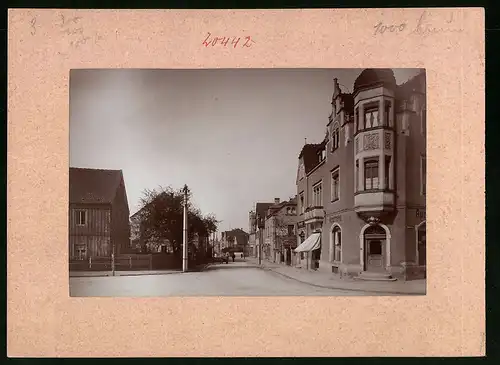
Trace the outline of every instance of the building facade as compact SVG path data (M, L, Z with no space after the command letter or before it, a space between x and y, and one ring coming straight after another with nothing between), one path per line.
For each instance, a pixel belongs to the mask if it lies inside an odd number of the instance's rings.
M270 246L266 244L265 238L265 219L267 214L268 208L275 203L263 202L258 202L255 206L255 210L249 213L255 217L251 222L253 224L253 228L255 240L254 253L255 257L262 259L269 259L271 255L270 254ZM270 243L269 241L266 242Z
M257 234L256 215L255 210L254 212L253 210L249 212L249 255L254 256L252 257L257 257L256 235Z
M130 246L129 210L122 170L110 170L79 168L70 168L69 175L69 254L70 260L85 260L91 257L103 257L110 256L113 252L117 255L128 251Z
M328 271L340 275L387 279L409 279L426 277L425 201L426 185L426 79L424 71L402 85L397 85L392 69L365 69L355 81L353 93L343 93L335 78L331 114L329 118L324 139L319 144L305 144L299 156L297 179L297 238L296 261L298 266Z
M225 231L221 233L222 250L228 250L232 252L242 252L246 255L248 255L248 247L249 235L244 231L240 228L236 228L229 231Z
M297 207L296 198L292 198L287 201L280 202L280 198L275 198L275 204L271 205L268 209L265 221L265 234L266 240L269 240L271 254L270 256L273 262L291 265L292 261L292 250L296 248L297 244L295 228L297 218L296 205Z

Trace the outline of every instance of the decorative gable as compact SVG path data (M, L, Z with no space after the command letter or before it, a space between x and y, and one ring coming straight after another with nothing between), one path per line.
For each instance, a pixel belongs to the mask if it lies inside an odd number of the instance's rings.
M299 181L305 177L305 167L303 159L300 159L299 162L298 170L297 175L297 182Z

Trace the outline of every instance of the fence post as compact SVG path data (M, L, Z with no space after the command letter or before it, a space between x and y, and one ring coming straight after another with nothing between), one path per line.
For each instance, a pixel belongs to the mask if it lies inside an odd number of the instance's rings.
M132 259L130 255L129 258L129 268L132 268Z
M115 276L115 257L114 253L112 253L111 260L112 271L112 275Z
M92 267L92 259L93 258L89 257L89 269L93 268Z

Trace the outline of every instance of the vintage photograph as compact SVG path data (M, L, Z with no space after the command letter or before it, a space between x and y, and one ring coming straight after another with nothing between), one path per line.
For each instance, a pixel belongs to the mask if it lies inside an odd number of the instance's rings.
M68 248L70 297L251 296L341 296L426 295L426 73L424 69L366 69L72 69L69 82L70 142Z

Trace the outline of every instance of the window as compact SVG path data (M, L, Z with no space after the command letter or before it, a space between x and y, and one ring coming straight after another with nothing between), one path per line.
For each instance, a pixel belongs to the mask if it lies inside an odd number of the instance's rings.
M360 161L356 160L355 171L355 192L358 192L359 190L359 162Z
M424 106L421 111L421 134L425 136L426 134L426 109Z
M78 260L82 260L86 259L86 248L84 247L77 247L76 252L77 250L77 252L76 256Z
M321 152L320 150L318 154L319 156L319 160L320 162L324 160L326 156L325 150L321 150Z
M304 193L302 192L299 194L300 198L300 205L299 210L300 208L300 213L303 214L304 212L305 203L304 198Z
M359 131L361 128L360 129L359 116L359 108L356 108L355 113L355 132Z
M340 229L337 225L333 230L332 235L333 233L334 248L333 246L334 251L334 255L333 259L337 262L341 262L341 231Z
M287 234L288 232L288 236L293 236L294 234L294 225L288 225L287 229L288 228Z
M339 127L334 127L332 130L332 151L336 150L339 146L340 136L339 131Z
M385 118L384 123L385 126L390 126L391 122L390 124L390 102L386 101L384 106L385 110L384 117Z
M339 169L337 168L332 172L331 179L331 201L335 201L339 199L339 173Z
M393 187L390 186L390 178L389 180L390 175L391 157L389 156L385 156L385 168L384 187L385 189L389 189Z
M313 205L314 207L318 207L323 206L322 191L322 184L321 182L313 186Z
M87 222L87 215L85 210L77 210L76 213L76 224L79 226L85 226Z
M425 156L421 155L420 159L421 175L421 195L426 195L426 160Z
M365 176L365 185L364 189L366 190L377 189L379 188L379 165L378 161L372 160L370 160L365 162L364 172Z
M365 126L364 124L365 129L376 127L379 125L378 118L378 108L370 108L366 110L365 111Z
M417 112L418 110L418 99L416 95L412 95L410 98L411 108L412 111Z

